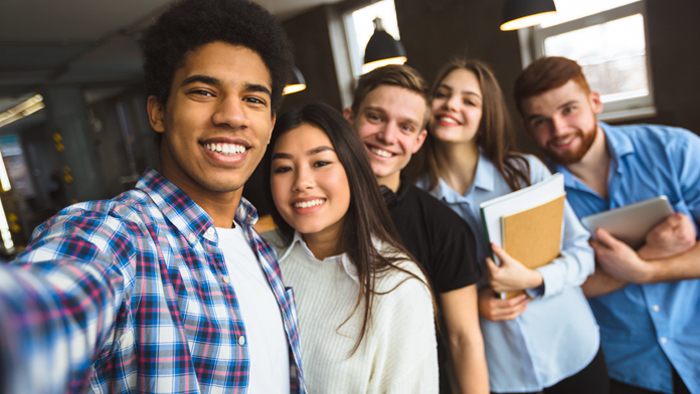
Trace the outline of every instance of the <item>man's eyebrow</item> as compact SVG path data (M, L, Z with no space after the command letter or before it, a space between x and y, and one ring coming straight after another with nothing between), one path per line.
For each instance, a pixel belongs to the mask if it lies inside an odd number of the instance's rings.
M573 104L577 104L578 102L578 100L571 100L559 106L558 108L562 108L570 106Z
M257 84L252 84L250 83L245 85L245 90L249 92L258 92L265 93L271 96L271 92L270 89L263 85Z
M378 112L385 113L384 109L380 107L372 106L366 106L368 107L364 107L364 111L376 111Z
M185 86L192 83L198 82L203 83L208 85L219 86L221 85L221 81L218 79L210 76L202 75L193 75L184 79L180 86Z

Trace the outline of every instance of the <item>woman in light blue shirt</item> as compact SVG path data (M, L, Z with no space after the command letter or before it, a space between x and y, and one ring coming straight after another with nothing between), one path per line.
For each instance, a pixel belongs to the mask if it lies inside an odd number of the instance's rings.
M594 270L594 255L587 242L589 236L567 203L565 207L561 255L549 264L534 270L525 267L497 247L489 245L480 218L480 203L541 181L552 175L536 157L513 152L513 137L502 93L493 73L482 62L458 60L448 64L439 75L431 91L432 117L426 142L424 166L419 185L447 204L471 225L477 238L477 254L488 274L479 285L479 305L481 329L484 336L491 391L498 393L524 392L565 393L608 393L607 369L600 348L599 330L580 286ZM496 299L496 292L525 290L525 294L506 300ZM501 259L503 265L497 266L490 257L492 252Z

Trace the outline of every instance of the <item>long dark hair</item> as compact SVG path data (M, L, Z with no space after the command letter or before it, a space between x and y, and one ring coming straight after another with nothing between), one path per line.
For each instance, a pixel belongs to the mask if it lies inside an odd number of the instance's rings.
M383 294L375 290L376 278L392 270L396 270L409 274L397 286L412 277L418 279L430 288L427 282L409 271L398 266L398 262L411 258L409 253L403 246L389 214L373 173L363 145L350 123L339 112L328 105L320 103L315 103L286 113L277 120L265 160L265 171L267 194L272 209L271 214L285 245L289 245L293 238L294 230L282 217L272 201L270 184L271 170L271 157L278 138L285 133L303 124L307 124L317 127L327 135L347 175L351 195L349 208L345 215L340 237L337 246L337 253L346 253L356 269L361 284L354 310L344 323L348 321L364 301L362 328L359 337L352 350L351 355L356 351L369 327L374 296L388 293L396 287ZM389 244L394 251L383 255L376 249L372 241L373 237Z
M482 93L482 115L476 137L476 143L483 155L493 162L512 190L516 190L530 185L530 167L528 162L522 154L515 151L515 139L511 120L507 109L502 91L495 76L489 66L478 60L455 59L443 67L439 73L430 91L431 102L442 81L453 71L459 69L464 69L473 73L479 82ZM421 170L429 175L429 190L435 189L439 178L439 153L435 138L429 130L425 145L425 159Z

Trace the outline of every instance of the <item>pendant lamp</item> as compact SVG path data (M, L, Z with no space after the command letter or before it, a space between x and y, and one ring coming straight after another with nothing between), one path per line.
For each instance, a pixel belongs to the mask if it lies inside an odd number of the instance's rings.
M283 95L286 95L294 93L299 92L306 89L306 85L305 80L300 70L294 65L292 72L292 77L290 81L283 90Z
M514 30L532 26L539 24L544 20L556 14L556 8L553 0L504 0L502 23L499 30L505 31Z
M365 51L364 62L362 69L363 74L368 72L376 68L391 64L404 64L407 60L405 51L401 43L384 30L381 18L376 18L374 21L375 29L367 44Z

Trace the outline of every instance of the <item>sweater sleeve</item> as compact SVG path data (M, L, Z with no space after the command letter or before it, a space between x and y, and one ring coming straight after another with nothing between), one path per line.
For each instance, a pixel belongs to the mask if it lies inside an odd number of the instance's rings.
M378 332L378 348L373 361L372 378L369 385L369 392L384 393L438 393L438 378L437 347L432 299L426 285L415 278L411 277L387 294L379 296L378 307L375 315L379 323L375 328ZM406 274L401 274L399 280L391 282L399 283L406 278Z

